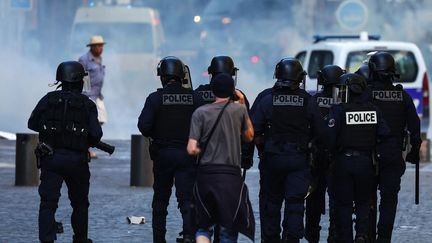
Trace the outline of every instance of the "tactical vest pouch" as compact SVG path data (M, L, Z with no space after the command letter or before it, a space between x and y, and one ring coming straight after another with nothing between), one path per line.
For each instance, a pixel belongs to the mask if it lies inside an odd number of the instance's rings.
M87 124L88 120L86 111L84 105L84 100L79 98L74 97L68 101L68 110L66 114L65 129L65 133L69 139L65 143L66 147L74 150L81 151L86 151L88 148L87 138L88 132Z
M50 145L55 149L62 148L85 152L88 148L87 136L88 134L88 118L87 111L85 108L85 101L86 97L80 94L66 93L59 91L55 91L48 94L48 109L42 114L40 136L40 141L45 142Z

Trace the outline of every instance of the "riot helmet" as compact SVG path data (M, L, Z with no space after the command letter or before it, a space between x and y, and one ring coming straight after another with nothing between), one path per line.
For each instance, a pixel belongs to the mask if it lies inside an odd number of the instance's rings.
M208 68L208 73L212 75L215 75L219 73L224 73L228 74L232 76L235 76L238 69L234 65L233 59L231 57L227 56L216 56L212 58L210 66Z
M363 76L366 81L369 82L370 78L370 73L369 66L365 64L361 66L360 67L357 71L354 72L357 74Z
M339 92L335 96L337 97L339 102L346 103L350 102L350 97L354 96L358 96L362 94L366 89L367 85L366 81L363 76L353 73L348 73L340 76L336 91Z
M60 82L68 82L72 83L77 82L82 82L85 75L86 77L88 73L86 73L82 64L76 61L67 61L59 64L57 68L56 75L56 80Z
M166 57L162 58L157 67L157 76L160 76L161 82L162 80L162 85L165 86L169 81L173 79L177 81L182 82L185 77L185 66L181 60L176 57L172 56L168 56Z
M67 61L59 64L57 68L56 74L56 78L57 82L54 85L59 82L63 82L56 88L62 87L62 90L82 92L84 81L83 82L84 77L88 75L84 68L82 64L76 61Z
M317 92L319 89L319 85L326 87L332 86L338 83L339 81L339 77L345 73L345 70L336 65L326 65L321 70L317 71Z
M236 66L235 68L234 62L232 58L228 56L216 56L212 58L210 65L207 70L209 75L209 79L211 80L212 76L214 76L220 73L225 73L234 77L234 81L236 85L237 81L237 71L239 70Z
M297 59L293 58L284 58L277 63L275 67L274 76L278 81L277 83L281 83L286 84L283 86L288 86L293 88L298 87L301 82L304 82L306 74L307 74L303 69L302 65L301 64Z
M377 52L370 57L368 64L370 75L373 79L374 80L382 81L386 81L388 80L392 81L394 77L398 77L399 76L396 72L396 68L395 61L393 57L390 53L386 52L383 52L379 51L381 52Z

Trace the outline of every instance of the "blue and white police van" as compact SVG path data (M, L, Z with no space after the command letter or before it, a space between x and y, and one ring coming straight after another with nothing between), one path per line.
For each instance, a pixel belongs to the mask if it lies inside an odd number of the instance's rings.
M397 72L400 74L400 81L397 83L403 85L404 89L410 94L414 102L419 116L422 122L422 133L426 133L429 140L432 136L432 132L427 128L430 127L429 110L430 105L429 92L429 81L427 69L423 56L420 50L414 43L393 41L383 41L379 40L379 36L369 35L366 32L359 35L353 35L345 36L341 35L325 36L314 36L315 42L311 45L300 51L296 56L301 62L308 74L306 80L306 91L313 93L317 91L317 71L326 65L333 64L340 66L348 72L355 72L368 59L371 52L380 51L385 51L391 53L395 59Z

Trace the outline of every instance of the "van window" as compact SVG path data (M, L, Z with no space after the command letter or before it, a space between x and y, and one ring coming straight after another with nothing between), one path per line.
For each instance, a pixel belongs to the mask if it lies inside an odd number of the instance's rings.
M306 51L303 51L299 53L294 57L300 62L303 67L304 65L304 63L306 55Z
M308 74L310 78L316 78L317 76L317 72L321 69L326 65L330 65L333 63L333 59L334 57L332 52L330 51L325 51L322 50L318 51L312 51L310 58L308 70Z
M418 71L418 67L417 62L413 53L409 51L395 50L385 50L394 56L396 64L396 68L397 72L401 75L400 82L414 82L416 79ZM362 51L351 52L348 54L346 66L347 72L353 72L357 71L360 66L369 59L367 54L371 52L377 50L366 50Z
M96 35L102 35L106 43L110 46L108 50L123 53L153 53L153 44L152 27L150 23L119 23L105 22L103 23L80 23L76 24L72 35L71 49L72 53L78 53L82 51L85 44L87 44L91 36Z

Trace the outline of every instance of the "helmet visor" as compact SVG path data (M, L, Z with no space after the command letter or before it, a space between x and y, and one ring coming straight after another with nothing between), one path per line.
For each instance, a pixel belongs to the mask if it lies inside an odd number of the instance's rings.
M346 85L343 85L339 86L333 87L333 99L335 99L335 102L336 104L341 103L348 103L349 99L349 90L347 86Z

